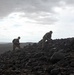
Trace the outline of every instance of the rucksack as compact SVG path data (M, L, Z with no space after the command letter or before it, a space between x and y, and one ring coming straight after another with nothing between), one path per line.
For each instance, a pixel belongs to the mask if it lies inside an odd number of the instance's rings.
M14 39L13 42L15 44L19 44L19 43L18 39Z

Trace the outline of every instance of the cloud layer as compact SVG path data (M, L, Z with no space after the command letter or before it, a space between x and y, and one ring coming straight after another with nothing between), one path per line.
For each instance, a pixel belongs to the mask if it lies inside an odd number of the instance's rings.
M0 16L1 18L6 16L14 12L23 12L26 14L22 17L27 17L34 20L38 23L43 24L51 24L57 21L57 19L54 15L56 14L54 10L54 8L60 6L60 8L62 3L64 2L60 2L64 0L1 0L0 0ZM65 0L68 4L70 2L67 0Z
M55 14L54 8L57 7L63 7L63 5L68 5L72 6L74 4L74 0L0 0L0 18L2 18L14 12L23 12L26 14L22 17L27 17L36 21L36 22L44 25L45 23L47 25L55 23L57 20L57 18L55 16L56 12Z

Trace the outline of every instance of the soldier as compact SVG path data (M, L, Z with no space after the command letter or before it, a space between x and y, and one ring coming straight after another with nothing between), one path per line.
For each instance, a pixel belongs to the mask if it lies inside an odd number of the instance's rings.
M16 47L20 49L20 45L19 41L20 37L16 38L18 39L13 39L12 43L13 41L13 50L17 49L16 48Z
M51 42L52 38L51 40L52 34L54 32L51 31L47 33L43 36L42 43L42 48L44 48L46 41L47 43Z

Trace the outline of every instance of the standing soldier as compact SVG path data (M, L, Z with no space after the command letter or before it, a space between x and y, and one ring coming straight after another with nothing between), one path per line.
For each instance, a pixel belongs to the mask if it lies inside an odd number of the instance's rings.
M20 37L16 38L18 39L13 39L12 43L13 41L13 50L17 49L16 48L16 47L20 49L20 42L19 44Z
M44 48L46 41L47 43L51 42L52 38L51 40L52 34L54 32L51 31L47 33L43 36L42 43L42 48Z

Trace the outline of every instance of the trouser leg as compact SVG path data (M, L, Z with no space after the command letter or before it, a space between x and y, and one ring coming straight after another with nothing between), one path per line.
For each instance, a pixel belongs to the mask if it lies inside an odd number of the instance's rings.
M14 44L13 46L13 50L15 50L16 46Z
M44 48L45 44L45 39L43 39L42 42L42 48Z
M20 49L21 49L20 46L21 45L16 46Z

